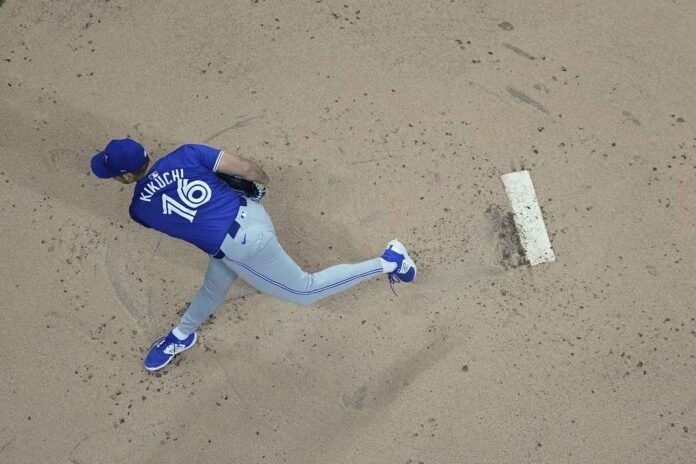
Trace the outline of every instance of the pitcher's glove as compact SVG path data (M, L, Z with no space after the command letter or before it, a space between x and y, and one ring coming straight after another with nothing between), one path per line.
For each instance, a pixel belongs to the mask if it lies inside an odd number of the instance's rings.
M234 176L222 173L215 173L232 188L251 200L259 202L263 199L267 189L265 185L258 182L249 181L237 176Z

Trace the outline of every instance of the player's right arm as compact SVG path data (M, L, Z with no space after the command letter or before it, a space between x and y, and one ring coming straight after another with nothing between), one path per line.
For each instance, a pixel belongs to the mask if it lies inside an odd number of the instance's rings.
M269 178L260 166L253 161L247 159L235 153L224 151L217 165L216 172L237 176L249 181L256 182L266 185L269 183Z

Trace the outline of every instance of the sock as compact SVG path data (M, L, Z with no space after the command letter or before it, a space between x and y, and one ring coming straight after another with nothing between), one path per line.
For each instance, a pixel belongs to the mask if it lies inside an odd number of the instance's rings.
M173 335L178 339L183 341L184 340L190 336L192 334L186 334L180 330L178 326L172 330Z
M389 273L395 271L397 267L397 264L386 260L382 258L380 258L380 259L384 273Z

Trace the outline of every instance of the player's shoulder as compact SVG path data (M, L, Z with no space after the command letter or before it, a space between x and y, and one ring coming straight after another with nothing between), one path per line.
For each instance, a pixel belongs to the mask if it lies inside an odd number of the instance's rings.
M203 144L191 143L187 143L180 146L165 156L168 157L191 157L208 156L211 154L218 154L221 150L221 149L209 146Z
M188 144L183 144L178 147L172 151L167 155L166 156L185 154L188 153L195 152L195 144L186 143Z
M197 151L194 144L183 144L170 152L166 155L160 158L161 164L169 164L173 162L175 163L184 161L189 160L197 155Z
M215 149L217 150L218 149L204 144L196 143L186 143L181 145L174 151L187 151L210 150Z
M164 170L175 168L182 168L196 170L215 170L215 167L219 161L223 152L221 149L199 144L191 144L183 144L165 156L161 158L160 168Z
M196 151L197 147L201 145L200 144L190 143L186 143L184 144L183 144L177 148L177 151Z

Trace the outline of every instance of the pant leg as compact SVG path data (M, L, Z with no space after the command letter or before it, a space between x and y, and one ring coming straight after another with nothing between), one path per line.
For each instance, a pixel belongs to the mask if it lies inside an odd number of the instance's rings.
M177 328L187 336L194 332L206 319L218 309L223 302L233 281L237 278L237 274L220 260L211 257L206 272L202 285L192 300L187 310L183 316Z
M333 266L316 273L308 273L301 269L287 254L279 243L270 223L270 218L266 221L263 217L266 213L258 214L254 209L250 209L249 215L234 239L228 236L221 247L226 256L222 261L238 275L261 292L298 304L310 304L350 288L362 282L382 274L383 268L379 258L369 260L354 264L344 264Z

